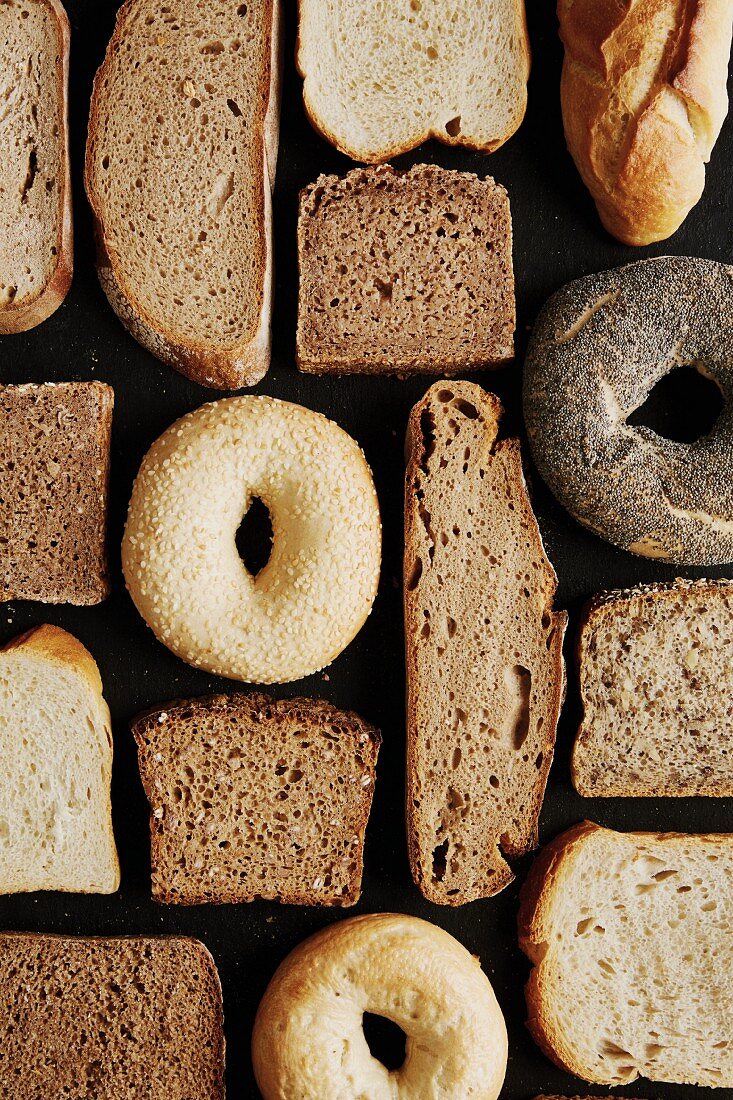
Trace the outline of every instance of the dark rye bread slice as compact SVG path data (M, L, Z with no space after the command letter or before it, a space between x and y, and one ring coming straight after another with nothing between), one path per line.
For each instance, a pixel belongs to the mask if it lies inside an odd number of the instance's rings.
M84 605L99 603L110 593L106 546L107 503L112 415L114 396L112 388L100 382L0 386L0 600L21 599Z
M518 439L498 439L502 407L497 397L467 382L436 383L411 412L407 435L404 588L407 677L407 820L412 876L428 899L453 906L495 894L514 877L503 856L519 856L536 846L538 818L555 746L556 727L564 691L563 637L568 616L552 611L557 579L547 558L526 490Z
M224 1044L221 988L213 959L199 940L178 937L84 938L18 933L0 934L0 1093L11 1100L91 1100L119 1100L144 1097L148 1100L224 1100Z
M151 808L152 892L157 901L182 904L245 902L262 898L291 904L348 906L357 903L361 890L364 838L372 801L380 734L355 714L338 710L326 702L306 699L274 700L263 694L236 694L171 703L141 715L131 724L138 747L141 776Z
M428 373L448 375L503 364L514 356L515 308L511 217L507 192L492 179L419 164L406 172L398 172L388 166L353 170L345 178L322 176L301 193L298 232L300 283L296 359L301 370L316 373Z
M588 797L661 796L733 796L733 760L730 749L733 726L728 652L733 644L733 582L727 580L678 581L603 593L587 604L579 633L577 652L579 683L584 713L572 756L572 781L580 794Z

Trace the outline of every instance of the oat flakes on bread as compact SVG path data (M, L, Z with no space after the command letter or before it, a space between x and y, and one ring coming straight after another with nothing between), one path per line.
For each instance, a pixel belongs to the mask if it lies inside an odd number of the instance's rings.
M412 876L428 900L453 906L498 893L514 876L504 857L517 857L536 847L538 819L554 750L557 722L564 692L563 638L568 616L553 610L557 579L545 552L524 481L519 440L498 437L502 408L497 397L468 382L437 382L411 412L407 434L404 588L407 682L407 825Z

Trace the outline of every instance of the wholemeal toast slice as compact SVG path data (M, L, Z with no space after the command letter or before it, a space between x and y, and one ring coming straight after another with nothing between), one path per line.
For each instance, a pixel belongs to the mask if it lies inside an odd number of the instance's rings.
M520 945L534 965L526 990L530 1031L545 1053L563 1068L592 1083L623 1086L642 1076L658 1082L733 1087L732 996L729 974L733 960L733 942L729 931L733 917L733 834L694 835L615 832L585 821L556 838L538 857L523 889L519 925Z
M116 28L94 85L86 157L86 187L96 221L99 277L112 305L128 329L150 351L201 385L232 390L259 381L269 366L272 275L271 190L274 183L279 111L279 0L250 0L245 5L226 0L177 0L162 7L151 0L126 0L119 11Z
M536 846L538 819L555 744L556 727L564 691L563 639L567 615L552 611L557 579L547 558L526 489L518 440L498 438L502 407L497 397L468 382L436 383L412 410L408 426L405 513L404 599L407 671L407 826L412 874L421 891L432 901L454 905L495 894L514 878L503 856L519 856Z
M300 284L298 310L297 357L300 370L317 373L428 373L448 375L506 362L514 356L515 311L511 217L507 192L491 179L422 164L402 173L387 166L353 170L345 178L322 176L301 193L298 234Z
M449 144L492 152L515 132L525 115L530 54L523 0L464 0L447 11L441 0L412 0L408 3L367 4L354 0L300 0L296 63L304 82L303 94L305 109L313 125L340 150L358 161L384 162L432 137Z
M111 431L114 394L110 386L97 382L0 386L0 484L0 598L4 600L38 600L48 603L96 604L106 598L110 588L106 546L107 510Z
M572 756L572 780L579 793L586 796L733 796L733 765L728 748L733 729L726 653L733 642L733 582L727 580L679 581L601 594L587 606L578 639L579 682L584 713Z
M113 750L110 713L103 696L99 670L90 653L74 637L58 627L45 625L17 638L0 650L0 751L3 763L0 772L0 894L44 890L91 893L112 893L119 888L120 873L112 826L110 792Z
M72 212L67 105L70 32L68 18L60 0L4 0L0 7L0 147L4 151L0 168L0 334L24 332L45 320L62 304L71 283L73 266Z
M138 747L141 775L151 809L152 885L155 900L169 903L244 902L262 898L293 904L350 906L360 898L365 831L373 797L376 764L381 738L379 732L352 713L340 711L326 702L305 699L279 700L257 693L212 696L169 704L138 717L132 727Z
M89 1100L133 1100L224 1100L224 1043L221 989L214 961L202 942L181 937L84 938L18 933L0 934L0 1078L4 1097L32 1100Z

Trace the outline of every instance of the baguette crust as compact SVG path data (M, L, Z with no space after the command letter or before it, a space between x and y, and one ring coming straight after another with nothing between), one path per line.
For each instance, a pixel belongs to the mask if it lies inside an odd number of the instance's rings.
M566 52L561 85L562 110L568 147L584 182L592 193L605 229L627 245L646 245L673 235L704 192L705 168L728 109L726 84L733 18L732 0L614 0L605 4L592 0L558 0L560 32Z

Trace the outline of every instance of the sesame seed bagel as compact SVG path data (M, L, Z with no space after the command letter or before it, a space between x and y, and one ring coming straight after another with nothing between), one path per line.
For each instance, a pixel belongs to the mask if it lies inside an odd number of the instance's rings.
M256 683L280 683L299 679L328 665L352 640L366 620L376 594L380 567L381 533L378 503L371 473L359 446L346 432L323 416L300 406L260 396L241 396L205 405L175 423L154 443L143 461L133 488L122 547L122 565L133 603L161 642L186 662L220 676ZM272 554L264 568L254 577L240 558L234 537L254 497L269 509L273 532Z
M572 282L555 294L544 307L533 330L524 373L524 413L531 449L540 473L558 499L578 521L608 541L635 554L678 564L707 565L733 562L733 268L710 260L670 256L646 260ZM690 365L717 383L726 403L711 432L691 445L663 438L647 427L630 425L627 420L664 376L681 365Z
M473 1100L497 1100L507 1066L507 1034L504 1020L491 986L477 959L443 929L411 916L380 914L355 917L331 926L302 943L286 958L275 974L258 1009L251 1043L255 1076L264 1100L429 1100L469 1098ZM371 1054L363 1030L363 1013L379 1014L399 1025L406 1034L406 1056L402 1068L391 1072Z

